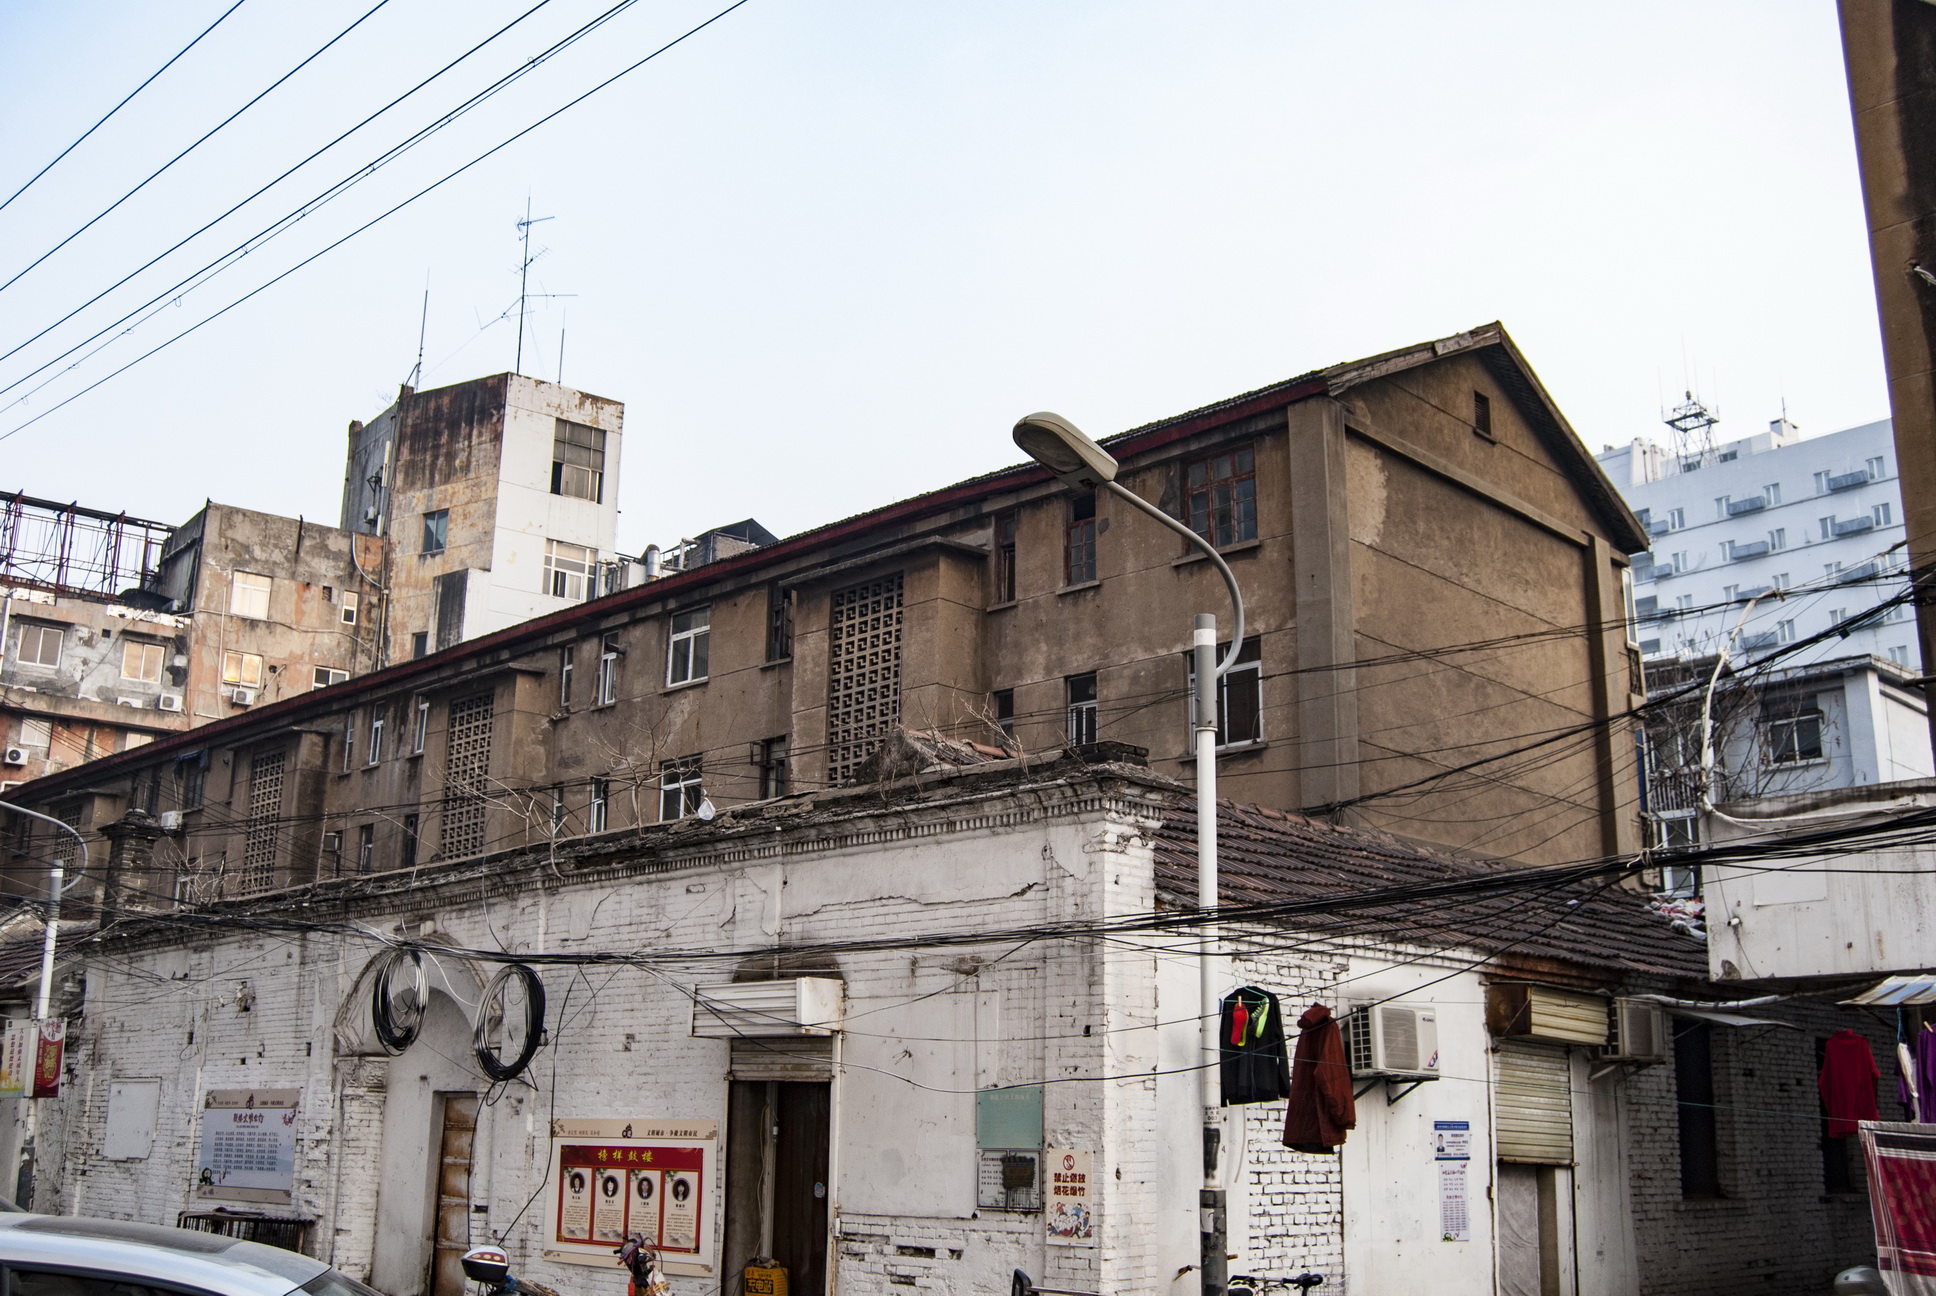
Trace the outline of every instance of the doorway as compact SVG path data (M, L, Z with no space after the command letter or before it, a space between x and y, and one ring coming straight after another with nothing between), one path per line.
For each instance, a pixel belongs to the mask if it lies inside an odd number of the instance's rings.
M441 1092L436 1095L440 1129L438 1151L430 1296L464 1296L467 1281L460 1262L470 1247L471 1181L479 1103L477 1094L466 1092Z
M726 1161L727 1218L722 1292L738 1293L740 1275L750 1259L766 1255L787 1269L789 1296L827 1296L831 1083L824 1081L735 1080L731 1083Z

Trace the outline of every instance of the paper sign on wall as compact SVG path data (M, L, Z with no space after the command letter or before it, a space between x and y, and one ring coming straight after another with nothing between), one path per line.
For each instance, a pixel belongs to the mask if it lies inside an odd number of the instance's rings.
M207 1091L202 1121L202 1136L194 1192L196 1197L269 1203L287 1203L292 1201L299 1088L280 1089L215 1089Z
M4 1033L0 1035L0 1098L21 1098L26 1096L29 1088L34 1051L30 1044L37 1038L33 1022L24 1018L4 1018Z
M717 1181L716 1121L562 1120L554 1122L550 1188L547 1194L545 1259L610 1268L617 1263L613 1251L633 1234L655 1243L666 1273L707 1277L714 1273L713 1204Z
M1471 1126L1468 1120L1436 1120L1433 1124L1433 1151L1437 1172L1442 1241L1459 1242L1471 1241L1468 1194L1468 1170L1471 1154Z
M1047 1193L1044 1204L1048 1241L1054 1245L1096 1245L1096 1201L1092 1168L1093 1154L1087 1151L1047 1148L1043 1155Z

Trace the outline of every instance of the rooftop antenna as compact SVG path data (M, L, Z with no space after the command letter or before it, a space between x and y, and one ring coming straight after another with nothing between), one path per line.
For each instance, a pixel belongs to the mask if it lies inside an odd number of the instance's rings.
M524 328L528 297L527 289L529 268L533 260L530 253L529 236L531 226L554 218L549 216L535 219L531 216L531 201L528 195L526 217L517 224L522 242L522 253L520 271L520 291L518 315L518 332L516 358L514 362L514 372L521 372Z
M406 385L414 389L419 385L422 375L427 327L427 315L429 292L428 275L424 292L420 324L419 345L415 365Z
M1675 452L1683 463L1698 465L1713 451L1712 427L1719 421L1718 411L1711 411L1692 395L1691 390L1684 390L1684 402L1670 411L1663 410L1662 422L1675 432Z

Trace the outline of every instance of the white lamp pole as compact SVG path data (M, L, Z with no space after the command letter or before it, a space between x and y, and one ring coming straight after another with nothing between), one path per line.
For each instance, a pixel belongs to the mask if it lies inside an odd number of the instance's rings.
M1060 415L1043 412L1024 417L1013 429L1017 445L1066 484L1079 490L1100 490L1126 502L1184 538L1205 555L1223 577L1233 602L1234 631L1228 653L1220 664L1216 662L1216 617L1199 613L1194 618L1192 640L1194 671L1192 717L1197 799L1198 910L1213 913L1219 905L1216 764L1215 752L1218 728L1218 682L1233 665L1244 643L1245 615L1241 592L1231 568L1208 540L1116 482L1117 461ZM1203 1111L1203 1182L1198 1196L1201 1233L1200 1278L1202 1296L1222 1296L1227 1278L1225 1197L1218 1172L1223 1120L1219 1073L1218 925L1207 921L1199 927L1200 1041L1200 1086Z

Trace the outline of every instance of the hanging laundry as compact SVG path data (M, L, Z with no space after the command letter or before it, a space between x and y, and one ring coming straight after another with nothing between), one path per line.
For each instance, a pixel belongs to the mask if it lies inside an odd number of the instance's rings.
M1915 1091L1917 1098L1917 1114L1922 1124L1936 1123L1936 1092L1932 1091L1931 1079L1936 1079L1936 1031L1925 1025L1915 1035L1914 1061L1915 1065Z
M1345 1141L1347 1131L1355 1127L1355 1106L1351 1077L1339 1025L1325 1005L1314 1004L1299 1018L1299 1032L1295 1044L1283 1144L1299 1152L1330 1154Z
M1844 1137L1857 1133L1857 1121L1879 1119L1875 1085L1881 1074L1867 1040L1853 1030L1844 1028L1832 1035L1825 1043L1823 1065L1818 1078L1818 1087L1827 1121L1827 1136Z
M1898 1070L1898 1101L1903 1108L1906 1120L1915 1120L1918 1111L1916 1091L1919 1079L1914 1062L1914 1054L1903 1008L1897 1007L1896 1012L1896 1058Z
M1290 1073L1278 1000L1273 994L1256 986L1245 986L1234 991L1222 1001L1220 1024L1220 1074L1222 1101L1224 1106L1276 1101L1290 1094Z

